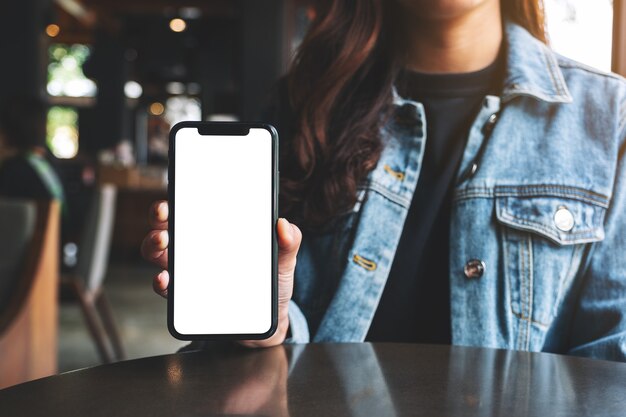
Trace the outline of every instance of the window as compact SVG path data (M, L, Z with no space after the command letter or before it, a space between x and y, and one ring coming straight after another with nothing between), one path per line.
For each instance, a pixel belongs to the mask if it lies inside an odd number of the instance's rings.
M583 63L607 72L611 70L613 14L613 0L545 0L546 20L550 44L555 51L563 55Z
M70 45L60 44L52 44L48 50L48 70L47 93L53 97L52 103L58 104L49 109L47 123L47 144L52 153L58 158L67 159L75 157L79 149L78 126L78 112L75 105L86 105L85 100L93 100L97 93L97 88L95 82L87 78L83 71L83 66L91 54L91 50L88 46L79 44Z
M48 112L47 127L47 144L52 153L58 158L64 159L73 158L78 152L78 114L75 109L68 107L52 106Z
M47 90L51 96L72 97L94 97L98 91L95 83L84 75L82 67L85 62L89 57L91 52L88 46L78 44L72 45L55 44L49 47L49 53L48 77Z

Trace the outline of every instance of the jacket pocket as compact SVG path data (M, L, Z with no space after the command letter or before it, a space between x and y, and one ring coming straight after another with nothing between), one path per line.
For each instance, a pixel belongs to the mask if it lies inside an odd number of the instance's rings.
M521 186L517 187L495 187L495 211L498 224L505 275L505 286L509 288L508 294L511 311L518 319L532 323L544 328L549 326L557 312L564 293L570 286L579 269L584 249L587 244L604 240L604 219L608 202L599 195L575 188L550 186ZM520 336L521 342L528 339Z

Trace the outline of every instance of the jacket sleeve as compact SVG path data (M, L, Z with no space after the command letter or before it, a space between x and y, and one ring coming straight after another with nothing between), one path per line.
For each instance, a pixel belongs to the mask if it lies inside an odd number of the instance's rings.
M605 223L605 240L594 245L589 254L589 260L580 291L579 298L573 318L570 342L570 354L626 362L626 159L626 135L623 128L619 146L617 166L612 200L607 212Z
M307 320L301 310L295 302L291 299L289 306L289 330L290 334L284 342L293 344L300 343L310 343L310 338Z

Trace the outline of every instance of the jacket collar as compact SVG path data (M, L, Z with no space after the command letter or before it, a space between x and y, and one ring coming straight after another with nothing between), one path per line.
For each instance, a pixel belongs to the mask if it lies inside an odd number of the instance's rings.
M549 47L534 37L522 27L510 22L506 22L505 27L507 67L504 86L502 94L502 101L506 102L518 96L530 96L543 101L554 103L571 103L572 99L554 53Z
M503 103L507 102L519 96L529 96L545 102L556 103L569 103L573 101L558 63L555 53L546 45L534 37L522 27L507 20L505 24L506 60L506 74L501 99ZM399 106L408 103L416 103L400 96L395 86L392 88L393 104Z

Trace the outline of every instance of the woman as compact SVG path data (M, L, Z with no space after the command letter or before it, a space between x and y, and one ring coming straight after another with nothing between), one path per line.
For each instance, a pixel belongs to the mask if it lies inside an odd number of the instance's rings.
M442 343L565 353L625 361L626 355L626 176L624 163L626 112L626 85L621 78L591 69L553 53L547 46L540 0L383 0L323 2L290 71L285 96L274 119L281 135L281 212L295 223L279 220L279 331L267 341L245 342L249 346L270 346L287 341L400 341ZM165 269L167 265L167 205L163 202L154 205L151 215L154 230L144 239L143 254ZM166 296L168 276L165 270L154 279L155 292Z

